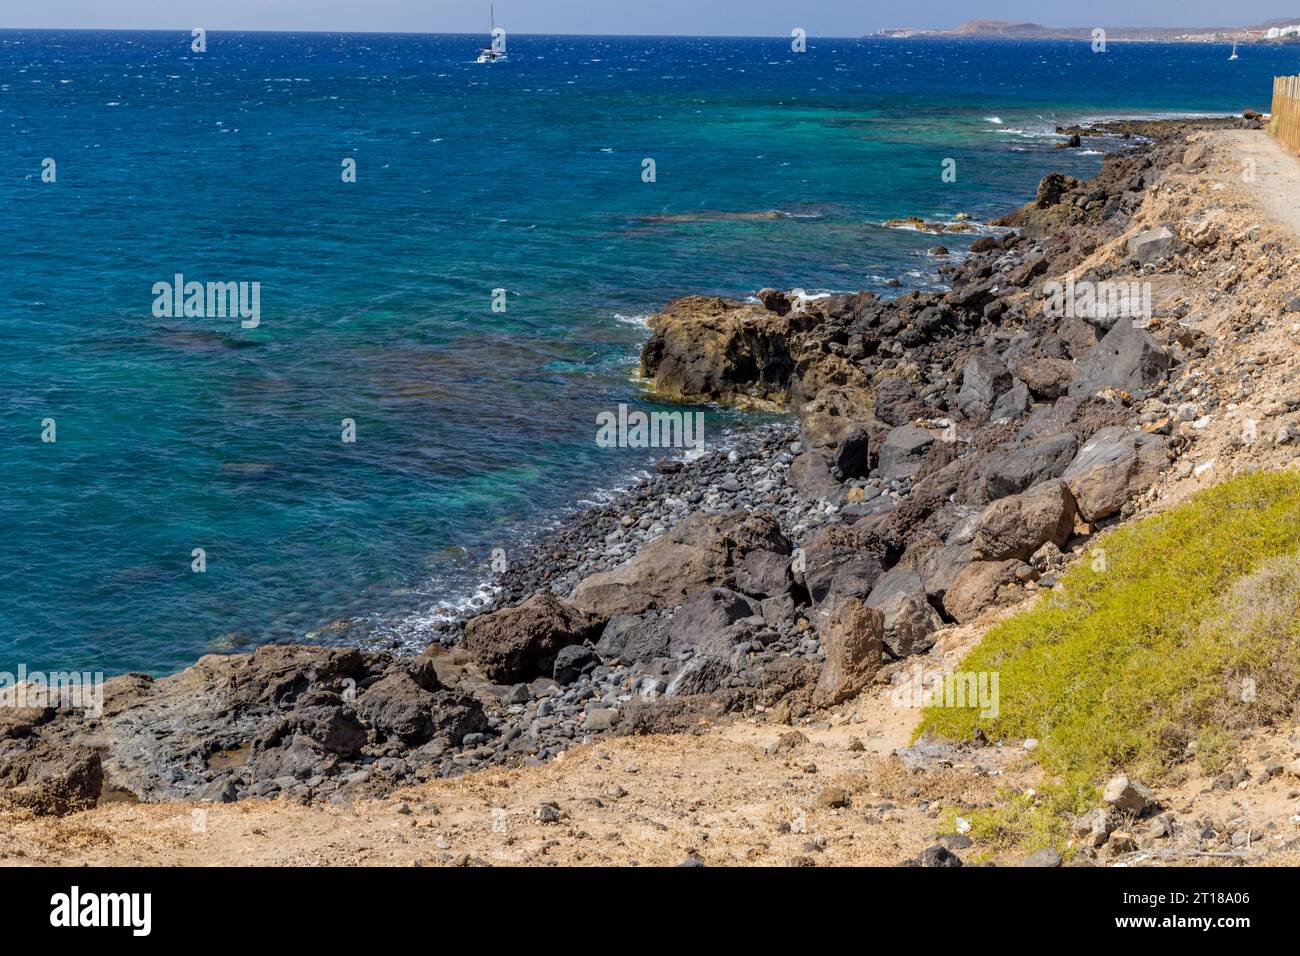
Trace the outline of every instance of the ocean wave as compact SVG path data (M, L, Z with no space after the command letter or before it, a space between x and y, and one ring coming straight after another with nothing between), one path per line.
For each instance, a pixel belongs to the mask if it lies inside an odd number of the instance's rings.
M421 647L427 642L429 635L440 630L446 625L465 619L472 613L491 604L501 589L488 578L476 584L443 597L434 605L411 614L394 625L394 636L408 647Z
M942 231L927 229L910 222L886 221L876 224L884 228L899 231L912 232L935 237L952 237L992 235L1002 235L1014 230L1008 227L994 225L971 219L936 219L925 221L929 224L945 227Z
M688 212L652 214L632 217L636 221L655 224L672 224L737 221L772 221L782 219L820 219L825 214L813 212L800 212L777 209L743 211L701 210Z

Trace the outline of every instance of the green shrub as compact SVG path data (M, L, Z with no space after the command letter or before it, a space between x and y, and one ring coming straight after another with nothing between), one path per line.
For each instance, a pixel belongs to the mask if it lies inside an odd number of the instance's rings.
M1097 787L1117 771L1157 784L1186 756L1192 743L1204 769L1214 773L1228 761L1237 740L1251 728L1291 715L1300 683L1300 477L1292 472L1266 472L1232 479L1167 512L1100 536L1062 578L1062 589L1044 593L1031 609L994 627L958 670L999 672L1000 701L997 716L982 718L976 708L927 707L917 731L955 740L970 739L978 726L989 739L1037 737L1040 743L1034 755L1051 777L1045 805L1054 812L1078 812L1096 800ZM1024 824L1018 811L1012 828L1042 836L1044 826Z

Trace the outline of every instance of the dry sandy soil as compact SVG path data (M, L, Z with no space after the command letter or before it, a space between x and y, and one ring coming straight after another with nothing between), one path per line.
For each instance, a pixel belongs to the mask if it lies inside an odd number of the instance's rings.
M0 815L6 835L0 862L11 865L256 865L679 864L695 858L709 865L897 864L932 844L945 816L990 803L999 791L1036 786L1039 768L1017 742L972 752L948 765L910 773L893 753L908 744L919 712L895 705L883 681L853 701L792 728L761 717L734 721L696 736L619 738L578 747L548 765L510 771L497 769L423 785L378 801L302 806L287 800L250 800L230 805L111 803L60 819ZM1277 429L1298 418L1275 399L1300 393L1296 376L1300 315L1282 311L1300 272L1300 161L1286 155L1264 132L1201 133L1211 152L1202 172L1173 172L1146 201L1143 228L1174 220L1186 226L1212 218L1234 255L1195 274L1155 279L1159 297L1189 303L1189 319L1225 344L1199 365L1207 389L1224 396L1224 404L1208 423L1180 422L1190 449L1142 503L1143 512L1164 507L1242 467L1282 467L1293 461L1297 445L1275 443ZM1229 791L1213 790L1194 773L1158 796L1173 811L1252 832L1249 860L1261 842L1271 848L1267 863L1295 863L1298 853L1284 848L1300 834L1297 781L1284 773L1265 779L1257 771L1269 762L1294 760L1300 740L1294 728L1281 728L1247 742L1242 754L1257 777ZM991 624L1011 612L1004 607L970 626L949 628L924 664L927 669L951 668ZM1224 859L1182 856L1166 863L1223 863ZM1264 329L1239 330L1256 316L1268 316ZM1256 439L1244 441L1248 420L1257 421ZM1247 159L1254 160L1254 179L1243 179ZM1268 243L1277 243L1281 257L1263 253ZM1121 862L1151 861L1141 851Z

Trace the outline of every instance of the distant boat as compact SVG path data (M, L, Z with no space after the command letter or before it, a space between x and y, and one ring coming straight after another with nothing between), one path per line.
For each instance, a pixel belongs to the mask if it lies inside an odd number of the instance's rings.
M492 63L506 59L503 43L502 49L498 50L496 46L494 8L494 4L490 5L491 25L489 46L482 48L476 62L481 63Z
M1232 52L1229 58L1230 62L1231 61L1239 59L1237 51L1237 44L1238 43L1234 42Z

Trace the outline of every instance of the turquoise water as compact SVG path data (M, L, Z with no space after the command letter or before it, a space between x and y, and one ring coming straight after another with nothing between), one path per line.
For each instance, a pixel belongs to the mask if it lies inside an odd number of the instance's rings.
M192 54L186 33L0 32L0 395L0 666L170 672L204 653L281 640L378 640L418 646L429 625L485 580L492 548L522 557L530 534L563 510L627 480L656 456L595 446L595 414L645 400L631 374L648 314L677 293L745 295L766 284L814 291L935 286L934 238L879 225L892 216L994 216L1023 201L1049 168L1091 175L1098 155L1055 150L1054 124L1099 115L1267 109L1272 75L1298 69L1288 48L1248 48L1230 65L1225 47L1118 45L1099 57L1085 45L817 39L799 56L782 40L511 37L507 63L474 65L477 36L209 34L206 54ZM261 324L248 330L231 318L155 318L152 287L179 272L194 280L260 282ZM710 411L710 435L744 423L737 415ZM357 182L340 181L345 157L356 159ZM342 418L356 421L356 442L340 441ZM943 159L957 160L957 182L941 181ZM207 572L191 571L193 548L206 551ZM56 160L57 182L41 181L44 158ZM42 420L55 420L58 440L42 442ZM491 310L495 288L507 289L505 313ZM645 157L656 160L656 182L641 181ZM778 212L751 220L716 213Z

